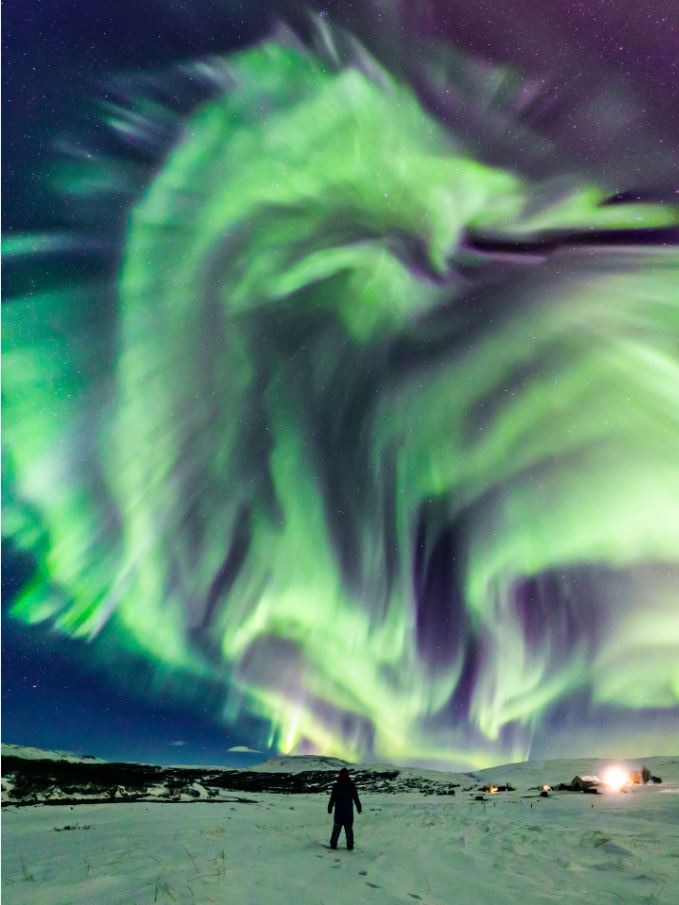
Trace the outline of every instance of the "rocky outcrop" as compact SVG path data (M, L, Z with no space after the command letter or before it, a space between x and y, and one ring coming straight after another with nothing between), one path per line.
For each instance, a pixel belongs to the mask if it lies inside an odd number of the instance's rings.
M312 770L290 773L183 767L166 767L127 763L96 763L88 761L43 760L8 756L3 758L3 805L113 803L125 801L174 802L251 800L232 793L261 793L296 794L327 793L336 777L333 770ZM385 771L353 770L352 777L362 792L403 792L412 791L427 795L455 795L456 784L424 778L401 777L398 770Z

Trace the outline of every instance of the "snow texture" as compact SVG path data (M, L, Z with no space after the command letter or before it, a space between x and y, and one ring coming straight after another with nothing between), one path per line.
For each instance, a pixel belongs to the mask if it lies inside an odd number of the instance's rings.
M538 903L673 905L679 878L679 757L644 759L627 763L634 768L644 762L664 783L636 786L625 793L584 794L561 792L542 799L535 785L570 781L576 775L599 773L602 761L582 759L508 765L472 774L440 774L444 787L463 781L455 795L425 795L417 791L370 792L357 781L364 809L355 822L357 850L327 849L331 825L324 794L249 793L252 803L206 801L201 783L192 804L137 802L24 807L6 806L3 812L3 905L146 905L152 903L203 905L231 902L240 905L408 905L532 905ZM480 785L513 784L517 790L476 799ZM320 764L311 760L298 773L316 773ZM428 789L433 777L420 774L423 787ZM419 772L412 769L404 779L413 782Z

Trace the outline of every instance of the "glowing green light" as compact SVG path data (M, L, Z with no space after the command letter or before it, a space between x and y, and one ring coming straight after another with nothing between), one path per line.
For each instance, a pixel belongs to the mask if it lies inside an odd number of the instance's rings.
M601 205L610 192L587 184L531 214L532 185L518 175L475 161L422 107L411 91L384 74L375 82L355 68L332 72L303 52L268 44L231 61L234 89L207 103L186 120L180 139L130 212L118 282L119 324L102 339L85 296L65 291L14 301L6 330L6 436L16 484L8 531L19 545L38 551L39 575L14 604L13 616L29 623L49 621L69 636L94 638L105 628L162 668L223 683L225 720L236 719L242 708L267 718L283 751L307 741L324 751L359 759L370 745L383 758L463 761L476 766L526 756L533 728L554 703L579 687L589 687L595 700L631 707L672 707L679 699L677 592L652 578L639 584L642 604L592 600L607 611L607 632L594 652L577 645L554 670L557 637L530 645L512 607L513 588L523 579L585 563L612 569L677 565L679 512L679 263L673 251L558 251L523 277L483 289L495 299L492 318L457 271L469 236L522 241L560 232L664 226L677 221L677 209L661 205ZM466 517L461 603L484 653L464 723L438 718L462 679L464 645L436 672L417 645L412 562L418 516L435 501L451 522ZM435 330L427 316L448 311L451 348L402 373L393 369L393 345L409 337L425 348ZM248 527L242 562L227 582L225 558L243 523ZM51 250L49 237L20 240L9 252ZM335 524L346 531L352 569L344 569ZM483 322L460 341L474 303ZM337 476L345 477L344 498L327 490ZM115 362L106 372L103 351Z

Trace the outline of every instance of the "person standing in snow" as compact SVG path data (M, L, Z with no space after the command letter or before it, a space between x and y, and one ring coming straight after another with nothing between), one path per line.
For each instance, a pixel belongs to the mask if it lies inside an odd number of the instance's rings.
M358 813L363 812L356 788L346 768L341 768L338 779L333 786L328 806L328 814L332 813L334 806L334 823L330 843L331 848L336 849L342 827L344 826L348 850L354 849L353 820L353 806L355 802Z

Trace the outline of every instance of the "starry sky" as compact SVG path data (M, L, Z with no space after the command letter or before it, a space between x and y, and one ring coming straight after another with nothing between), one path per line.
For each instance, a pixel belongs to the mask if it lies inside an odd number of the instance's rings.
M677 753L679 742L679 262L678 257L679 25L669 3L486 2L274 4L212 2L97 5L64 0L24 5L5 2L4 170L3 740L122 759L169 763L249 763L277 750L453 767L478 767L530 757Z

